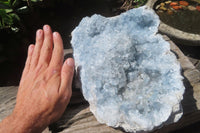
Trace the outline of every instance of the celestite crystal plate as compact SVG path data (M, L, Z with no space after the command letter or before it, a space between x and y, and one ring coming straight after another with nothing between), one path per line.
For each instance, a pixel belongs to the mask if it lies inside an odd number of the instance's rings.
M144 6L139 8L130 10L118 16L107 18L100 15L95 15L83 18L79 25L73 30L71 43L73 47L76 66L80 68L80 74L82 86L82 91L85 98L89 103L91 112L94 114L98 121L113 127L122 127L126 131L130 132L143 131L149 131L163 124L163 123L176 122L182 115L180 102L183 98L184 88L182 80L183 78L180 73L180 66L174 54L170 50L170 44L164 40L161 35L157 34L159 22L158 16L151 10Z

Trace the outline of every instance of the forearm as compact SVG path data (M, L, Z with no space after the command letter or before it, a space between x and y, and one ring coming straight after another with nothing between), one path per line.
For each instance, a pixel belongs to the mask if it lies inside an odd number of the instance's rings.
M16 121L12 115L11 115L7 117L0 123L0 133L11 133L18 132L22 132L23 129L20 128L20 124L21 126L20 122L21 122L20 120L17 124Z
M45 127L36 127L34 122L31 120L27 121L22 118L22 119L17 118L15 115L11 115L7 117L1 122L0 123L0 133L33 133L37 132L38 133L42 132Z

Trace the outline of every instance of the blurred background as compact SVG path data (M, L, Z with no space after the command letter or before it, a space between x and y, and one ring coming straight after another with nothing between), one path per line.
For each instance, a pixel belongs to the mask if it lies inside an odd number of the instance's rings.
M122 1L112 0L64 0L0 0L0 86L5 86L18 85L20 78L24 65L27 53L27 49L29 45L35 42L35 33L37 29L41 28L45 24L49 24L52 28L52 30L60 32L64 42L64 48L66 49L71 47L70 44L71 35L72 30L76 27L82 18L86 16L90 16L95 13L100 14L106 16L112 16L117 13L114 9L120 6Z

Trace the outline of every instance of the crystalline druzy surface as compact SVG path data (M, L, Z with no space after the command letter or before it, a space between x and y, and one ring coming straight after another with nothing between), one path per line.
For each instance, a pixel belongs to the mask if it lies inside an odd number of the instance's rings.
M130 10L118 16L108 18L98 15L83 18L79 25L73 30L71 43L73 47L76 66L80 68L80 74L82 86L82 91L85 98L90 103L90 109L93 113L99 122L104 123L113 127L122 127L127 131L135 132L136 131L149 131L167 121L173 122L178 120L182 115L180 103L183 97L184 89L185 89L182 82L182 77L180 73L180 66L174 54L170 50L170 44L164 40L161 35L157 34L159 19L157 15L151 10L144 6L139 8Z

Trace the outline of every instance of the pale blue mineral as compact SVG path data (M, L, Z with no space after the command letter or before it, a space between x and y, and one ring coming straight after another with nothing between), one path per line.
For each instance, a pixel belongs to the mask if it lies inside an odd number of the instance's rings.
M82 86L82 90L84 97L90 104L90 109L100 123L101 122L113 127L122 127L126 131L130 132L145 131L149 131L163 124L163 123L176 122L182 115L180 101L182 100L184 91L183 78L180 73L180 66L174 54L170 50L170 45L158 33L159 17L152 11L145 6L139 8L130 10L118 16L107 18L100 15L95 15L83 18L79 25L74 30L72 33L72 39L71 41L73 48L76 67L80 69L80 75Z

